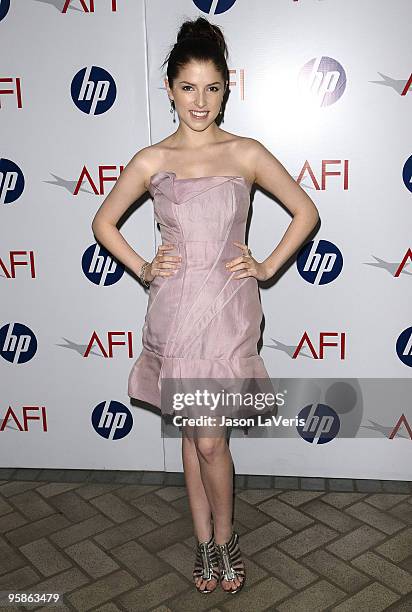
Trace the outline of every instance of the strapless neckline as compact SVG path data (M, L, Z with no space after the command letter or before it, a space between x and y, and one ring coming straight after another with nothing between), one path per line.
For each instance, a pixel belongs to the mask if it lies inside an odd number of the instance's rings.
M247 179L243 176L237 175L212 175L208 176L196 177L178 178L175 172L171 171L159 171L150 176L149 184L152 184L154 177L160 174L166 174L173 175L173 180L176 182L180 182L198 180L203 180L217 178L239 179L245 181L243 182L251 188L253 183Z

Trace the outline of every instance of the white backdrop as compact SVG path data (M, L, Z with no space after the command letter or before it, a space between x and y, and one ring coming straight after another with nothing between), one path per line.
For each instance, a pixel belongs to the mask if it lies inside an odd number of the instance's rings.
M180 440L160 438L160 417L127 398L127 376L140 351L147 294L140 284L97 245L91 229L92 218L124 166L136 151L167 136L174 128L160 66L183 20L202 15L221 26L229 45L230 90L223 129L260 140L280 160L316 203L322 221L313 243L324 258L332 251L344 261L322 277L304 272L305 252L275 281L260 288L265 321L261 354L272 378L343 378L361 397L363 433L355 439L335 439L324 445L300 439L232 439L231 446L237 473L367 478L412 479L411 402L395 394L378 409L362 389L362 379L410 379L412 363L410 340L412 333L410 256L399 275L394 274L412 246L410 94L406 87L409 77L411 1L339 0L259 0L259 12L244 0L211 2L184 0L134 0L89 2L41 2L37 0L16 0L9 6L0 2L0 139L1 268L0 368L2 396L0 412L0 466L33 467L181 470ZM292 217L275 199L258 188L252 192L253 215L247 241L258 261L266 258L279 242ZM130 211L120 229L133 248L146 259L152 259L160 242L148 193ZM319 357L322 332L338 343ZM297 356L291 357L306 332L317 355L306 342ZM392 438L391 433L403 414L403 425Z

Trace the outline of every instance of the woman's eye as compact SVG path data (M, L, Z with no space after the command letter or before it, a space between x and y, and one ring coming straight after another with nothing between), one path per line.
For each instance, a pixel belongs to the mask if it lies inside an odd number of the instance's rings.
M219 91L219 88L215 86L211 86L210 89L213 89L215 91ZM182 87L183 90L186 90L186 88L192 88L192 86L187 85Z

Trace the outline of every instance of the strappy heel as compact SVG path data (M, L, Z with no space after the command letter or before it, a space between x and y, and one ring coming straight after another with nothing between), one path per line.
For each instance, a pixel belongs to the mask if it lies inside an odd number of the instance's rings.
M195 584L197 590L202 593L209 593L214 591L220 580L220 574L219 561L216 550L213 533L209 540L210 541L198 542L197 546L195 564L193 572L193 579L201 577L201 578L207 581L214 579L216 582L216 586L209 590L207 586L200 588Z
M230 581L237 577L240 581L240 585L234 589L226 589L222 587L224 591L234 594L240 591L244 584L246 579L246 575L238 542L239 540L238 532L232 531L232 534L228 542L221 544L215 544L220 562L222 575L220 579Z

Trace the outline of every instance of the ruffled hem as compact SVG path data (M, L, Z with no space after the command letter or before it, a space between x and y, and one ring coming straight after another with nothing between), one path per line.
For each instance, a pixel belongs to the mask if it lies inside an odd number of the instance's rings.
M133 398L147 402L157 407L164 414L173 415L177 413L175 408L167 401L162 401L162 381L168 393L163 392L163 396L170 397L169 393L190 393L199 387L195 383L200 379L208 379L207 389L215 393L224 390L228 393L265 393L276 394L262 358L258 354L248 357L202 359L190 358L164 357L153 352L144 347L141 353L131 369L128 380L128 395ZM239 417L256 416L256 407L244 406L216 406L215 415L222 414ZM178 409L178 414L191 417L205 414L198 406L186 407ZM274 410L273 404L258 408L261 415Z

